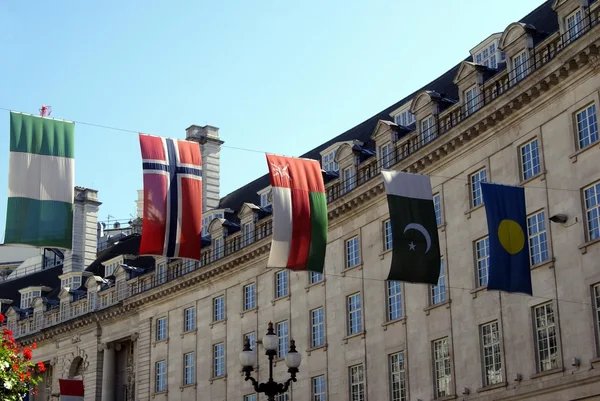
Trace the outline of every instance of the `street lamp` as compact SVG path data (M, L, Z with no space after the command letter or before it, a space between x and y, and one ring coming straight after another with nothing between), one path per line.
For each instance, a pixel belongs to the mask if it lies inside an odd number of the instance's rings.
M284 383L278 383L273 380L273 362L274 358L277 353L278 343L278 337L275 335L272 322L269 322L268 327L267 334L263 337L262 342L269 360L269 377L268 381L264 383L260 383L250 375L253 370L253 367L256 363L256 356L255 351L251 350L249 339L245 339L243 351L239 355L242 370L245 374L245 381L251 380L254 390L258 393L264 393L267 397L268 401L275 401L276 395L285 393L288 389L290 384L297 381L296 377L301 363L301 355L297 352L294 339L290 340L290 348L288 353L284 359L291 377Z

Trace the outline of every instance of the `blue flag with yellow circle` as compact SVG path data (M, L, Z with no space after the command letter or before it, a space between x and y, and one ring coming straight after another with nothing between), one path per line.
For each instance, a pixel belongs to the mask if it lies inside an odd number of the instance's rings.
M504 291L511 293L524 293L532 295L529 249L527 232L527 220L524 188L486 183L481 183L482 195L486 211L489 236L490 255L487 289Z

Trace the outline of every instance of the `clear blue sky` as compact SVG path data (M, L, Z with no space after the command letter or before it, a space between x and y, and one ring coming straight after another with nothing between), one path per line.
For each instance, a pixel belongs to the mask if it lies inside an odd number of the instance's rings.
M118 127L184 139L184 129L192 124L217 126L226 145L296 156L347 130L445 72L468 55L468 51L492 33L500 31L541 4L543 0L455 0L408 1L404 0L207 1L203 0L153 1L128 0L78 1L1 1L0 5L0 32L2 43L0 70L0 107L37 114L42 103L52 105L54 117ZM78 124L76 128L76 185L98 189L101 202L100 219L105 220L109 214L125 220L135 213L136 190L142 187L140 150L137 135ZM221 155L221 196L268 172L263 154L224 148ZM9 113L0 110L0 240L4 233L8 171Z

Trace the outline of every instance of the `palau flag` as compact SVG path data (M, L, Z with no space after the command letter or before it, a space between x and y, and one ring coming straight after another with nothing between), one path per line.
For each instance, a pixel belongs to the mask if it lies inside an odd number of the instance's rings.
M498 290L513 293L524 293L532 295L532 287L531 280L525 196L523 187L519 187L482 183L481 188L486 211L489 236L490 256L487 290Z

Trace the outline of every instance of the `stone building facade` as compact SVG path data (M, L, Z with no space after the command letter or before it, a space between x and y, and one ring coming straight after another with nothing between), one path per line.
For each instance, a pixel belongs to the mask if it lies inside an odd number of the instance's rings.
M35 358L50 362L44 389L35 400L47 400L57 392L57 378L83 378L87 400L179 400L254 401L261 399L243 379L238 355L247 336L258 350L258 366L253 374L264 381L269 371L259 340L273 321L283 355L293 337L303 358L297 383L277 401L368 400L600 400L600 171L595 154L600 148L597 117L600 82L600 3L584 0L548 0L529 15L479 43L468 58L442 76L378 114L303 156L322 160L328 200L329 228L325 275L266 269L272 225L268 181L265 176L226 196L204 213L203 261L151 260L135 255L136 234L123 239L82 270L62 266L13 281L21 296L0 296L9 324L23 344L38 342ZM434 286L385 281L391 257L387 204L379 171L384 168L431 175L443 258L440 281ZM534 296L486 291L489 250L485 212L479 185L481 181L525 186ZM278 359L273 373L279 381L287 378L285 363ZM212 154L218 156L218 132L210 128ZM218 173L218 158L212 171ZM188 132L188 140L199 140Z

